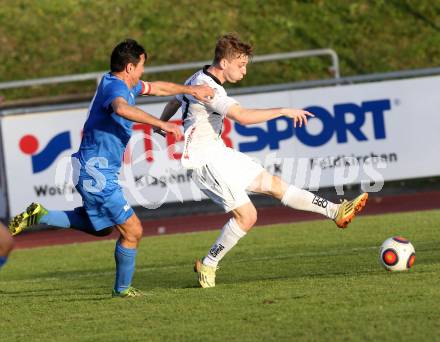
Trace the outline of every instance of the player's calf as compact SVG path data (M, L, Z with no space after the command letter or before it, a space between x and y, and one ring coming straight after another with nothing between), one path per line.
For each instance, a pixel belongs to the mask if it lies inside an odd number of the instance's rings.
M250 230L255 224L257 221L257 215L258 217L257 211L254 205L250 202L233 210L232 213L236 223L240 228L242 230L246 232Z

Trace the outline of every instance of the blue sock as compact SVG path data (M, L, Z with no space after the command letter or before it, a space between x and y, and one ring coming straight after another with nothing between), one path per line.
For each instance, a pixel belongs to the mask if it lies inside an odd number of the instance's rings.
M79 206L72 211L59 211L51 210L44 216L40 219L39 223L55 226L61 228L72 228L84 231L94 231L93 226L84 208Z
M135 261L137 249L129 249L122 246L118 240L116 244L115 251L116 273L115 285L114 288L116 292L120 292L130 287L135 267Z
M0 256L0 269L1 269L3 265L7 262L8 257L4 256Z
M42 217L39 222L40 223L55 226L61 228L70 228L70 222L66 212L62 211L59 211L49 210L47 214L43 216Z

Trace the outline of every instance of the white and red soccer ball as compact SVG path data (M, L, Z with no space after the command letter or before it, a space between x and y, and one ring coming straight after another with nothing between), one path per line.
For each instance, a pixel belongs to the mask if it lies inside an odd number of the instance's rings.
M409 240L400 236L391 237L384 241L380 248L379 259L380 263L384 266L386 270L391 271L404 271L410 269L414 265L415 259L415 250L413 246Z

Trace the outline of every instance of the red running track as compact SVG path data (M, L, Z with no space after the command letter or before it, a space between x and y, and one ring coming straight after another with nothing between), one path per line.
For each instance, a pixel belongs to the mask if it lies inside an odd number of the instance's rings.
M220 229L229 217L229 214L208 214L176 217L150 220L146 220L142 222L144 229L144 236L148 236L200 231L216 229ZM400 195L381 197L375 196L370 198L362 215L372 215L386 213L436 209L440 209L440 191L432 191L430 192L424 192ZM111 235L104 237L96 237L71 229L47 230L33 232L29 232L19 235L15 239L15 244L16 248L28 248L84 242L96 241L104 239L115 239L120 235L115 231ZM321 215L295 210L286 207L277 206L275 207L258 208L258 219L257 226L281 223L290 223L311 220L322 219Z

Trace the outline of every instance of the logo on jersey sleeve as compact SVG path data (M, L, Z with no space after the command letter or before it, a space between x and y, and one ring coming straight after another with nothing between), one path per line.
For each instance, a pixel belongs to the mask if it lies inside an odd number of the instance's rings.
M32 169L33 174L45 171L56 159L61 153L71 148L70 131L65 131L53 137L41 151L37 153L39 149L39 141L34 135L30 134L24 136L20 139L19 143L19 147L22 152L27 155L31 155Z

